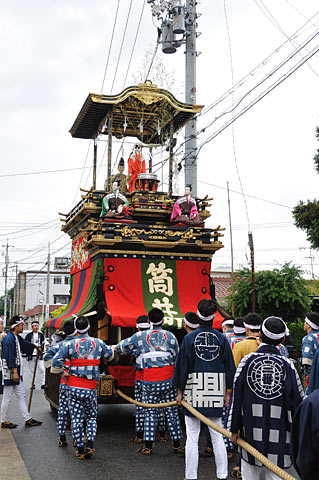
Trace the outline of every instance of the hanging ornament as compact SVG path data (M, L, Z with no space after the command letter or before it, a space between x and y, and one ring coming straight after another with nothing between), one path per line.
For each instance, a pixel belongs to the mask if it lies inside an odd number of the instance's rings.
M125 115L124 120L123 129L125 134L125 132L127 128L127 124L128 126L126 116Z
M106 116L105 121L101 129L101 133L104 133L107 127L108 116Z
M140 134L141 133L143 133L143 127L142 118L139 125Z
M161 132L160 122L158 119L157 130L158 136L160 136Z
M176 157L174 157L174 162L173 181L173 194L178 195L179 195L180 186L179 181L179 175L180 171L178 162L177 161Z

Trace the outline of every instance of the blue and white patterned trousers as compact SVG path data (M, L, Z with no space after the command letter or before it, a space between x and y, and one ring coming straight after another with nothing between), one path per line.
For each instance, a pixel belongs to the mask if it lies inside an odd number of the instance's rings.
M144 432L144 422L145 414L148 409L136 405L135 416L135 426L136 432ZM157 419L157 425L158 431L165 431L165 418L164 409L160 409L156 409ZM135 388L134 392L135 396L135 400L141 402L143 401L142 394L142 380L135 380Z
M61 437L61 435L65 435L67 424L67 418L69 411L69 407L68 392L66 384L60 384L59 389L59 406L58 410L57 425L58 433Z
M170 381L152 382L148 382L142 381L142 403L162 403L175 401L177 396L176 389L172 387ZM167 420L167 425L170 436L173 441L178 440L182 437L177 405L173 407L168 407L163 409ZM144 441L155 441L155 436L158 420L158 416L155 408L146 408L144 422Z
M97 399L96 390L68 387L69 407L69 412L71 417L72 429L72 434L78 448L83 447L84 425L84 420L86 420L86 430L87 440L93 442L95 438L97 429Z

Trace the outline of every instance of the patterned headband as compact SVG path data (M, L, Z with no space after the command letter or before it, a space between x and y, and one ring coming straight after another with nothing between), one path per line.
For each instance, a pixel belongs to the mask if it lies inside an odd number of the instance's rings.
M276 333L271 332L266 328L265 323L268 319L272 317L269 317L264 320L264 321L261 328L262 328L262 331L265 335L266 336L271 339L276 340L282 339L283 337L287 335L287 328L285 323L278 317L274 317L277 318L281 321L285 328L285 331L281 333L276 334Z
M222 326L229 325L233 326L234 324L234 320L230 319L226 319L228 320L224 320L222 323Z
M209 321L214 319L215 315L215 314L205 317L198 311L200 310L197 310L197 314L200 319L204 321Z
M88 326L84 329L78 329L76 325L76 322L78 318L77 316L73 314L74 320L74 327L77 332L82 333L86 333L89 329L90 328L90 324L88 322Z
M306 317L305 320L305 322L309 324L309 327L310 325L313 329L317 330L319 329L319 325L317 325L311 321L310 321L308 317Z
M143 322L145 323L136 323L136 328L150 329L148 328L150 328L150 324L147 322Z
M187 317L184 317L184 321L186 325L190 328L194 329L198 328L199 324L194 324L190 322L185 318Z
M240 334L245 333L245 328L243 327L234 326L234 333L236 334Z
M244 322L244 326L249 329L252 330L260 330L260 325L254 325L248 324Z
M21 319L17 320L14 324L12 324L10 328L13 329L17 326L22 323L24 324L24 321Z

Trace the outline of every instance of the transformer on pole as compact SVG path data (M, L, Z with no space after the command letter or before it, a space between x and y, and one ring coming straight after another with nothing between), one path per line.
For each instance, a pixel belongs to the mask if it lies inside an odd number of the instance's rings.
M153 16L157 18L161 23L160 31L161 31L160 41L163 53L171 54L176 52L181 45L185 43L185 103L190 104L196 104L196 58L198 54L196 50L196 38L199 34L195 33L197 25L196 20L199 15L196 12L196 0L187 0L183 6L181 0L147 0L151 7ZM185 154L184 158L185 166L185 185L191 184L193 197L197 197L197 139L196 135L197 131L196 116L185 125Z

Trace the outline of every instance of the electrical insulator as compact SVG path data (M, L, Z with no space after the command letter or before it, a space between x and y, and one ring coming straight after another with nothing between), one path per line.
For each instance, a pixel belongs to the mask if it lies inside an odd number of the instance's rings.
M162 49L163 53L168 53L166 54L174 53L176 52L176 48L174 45L174 36L172 24L171 22L162 24Z
M174 34L183 34L185 31L185 22L184 7L180 6L177 6L172 9L173 19L173 30Z

